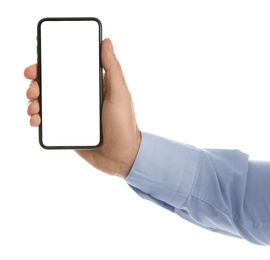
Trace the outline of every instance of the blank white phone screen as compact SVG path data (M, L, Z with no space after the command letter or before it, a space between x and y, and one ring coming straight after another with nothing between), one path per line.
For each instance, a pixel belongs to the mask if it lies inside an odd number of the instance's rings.
M41 25L40 33L41 37L41 85L42 121L42 138L44 146L96 146L100 141L100 117L99 60L99 26L97 22L93 20L88 21L44 21Z

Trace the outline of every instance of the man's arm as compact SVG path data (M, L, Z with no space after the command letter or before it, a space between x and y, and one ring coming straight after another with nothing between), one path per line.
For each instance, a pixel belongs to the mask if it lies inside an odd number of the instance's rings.
M143 140L141 144L141 133L136 122L133 102L124 77L120 64L115 56L112 44L108 38L102 41L102 64L105 71L103 83L103 104L102 113L103 135L103 145L97 150L76 150L79 155L97 169L108 174L124 178L139 195L156 203L174 212L184 218L202 227L228 235L244 238L256 244L270 244L269 223L270 205L270 163L254 162L248 162L248 155L236 150L221 150L199 149L192 146L171 141L151 134L143 133ZM37 99L40 91L37 81L37 64L27 67L24 73L25 77L33 81L25 94L30 101L27 111L31 118L29 123L33 126L38 126L41 121L39 114L39 104Z
M199 149L189 145L170 140L148 133L142 132L142 139L138 154L129 175L125 180L138 195L159 205L177 214L183 218L197 225L209 230L231 236L245 239L252 243L260 245L270 245L270 162L248 161L248 155L238 150L204 149Z

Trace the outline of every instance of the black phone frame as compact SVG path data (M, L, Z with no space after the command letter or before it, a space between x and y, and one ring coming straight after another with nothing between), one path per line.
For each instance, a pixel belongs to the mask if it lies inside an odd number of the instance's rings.
M40 94L38 98L39 103L40 107L39 113L41 120L39 127L39 143L42 148L50 150L61 149L70 149L79 150L92 149L96 149L101 146L103 142L102 127L102 103L103 99L102 95L103 81L103 74L101 58L102 33L102 25L101 21L97 18L93 17L49 17L41 19L38 23L37 28L37 73L38 71L37 77L37 81L39 85L40 90ZM100 125L100 140L98 144L94 146L46 146L43 142L42 135L43 137L42 128L42 81L41 68L42 64L41 57L41 27L42 23L47 21L97 21L99 28L99 61L99 111L100 117L99 115Z

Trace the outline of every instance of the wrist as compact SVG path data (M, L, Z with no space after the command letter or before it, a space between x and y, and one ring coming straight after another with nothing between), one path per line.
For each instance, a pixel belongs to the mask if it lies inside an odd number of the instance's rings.
M129 174L129 173L131 170L137 156L141 143L141 133L139 129L138 129L135 140L134 144L132 146L130 151L126 153L127 157L126 156L126 160L120 162L119 169L117 176L122 178L125 179Z

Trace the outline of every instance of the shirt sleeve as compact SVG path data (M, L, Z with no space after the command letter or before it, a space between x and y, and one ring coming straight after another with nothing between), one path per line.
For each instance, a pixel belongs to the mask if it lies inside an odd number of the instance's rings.
M151 201L175 213L184 219L203 228L229 236L245 239L252 243L259 245L270 245L270 162L256 161L249 161L249 156L238 150L210 149L200 149L190 145L163 138L146 132L142 132L142 141L137 156L130 172L125 180L140 197Z

